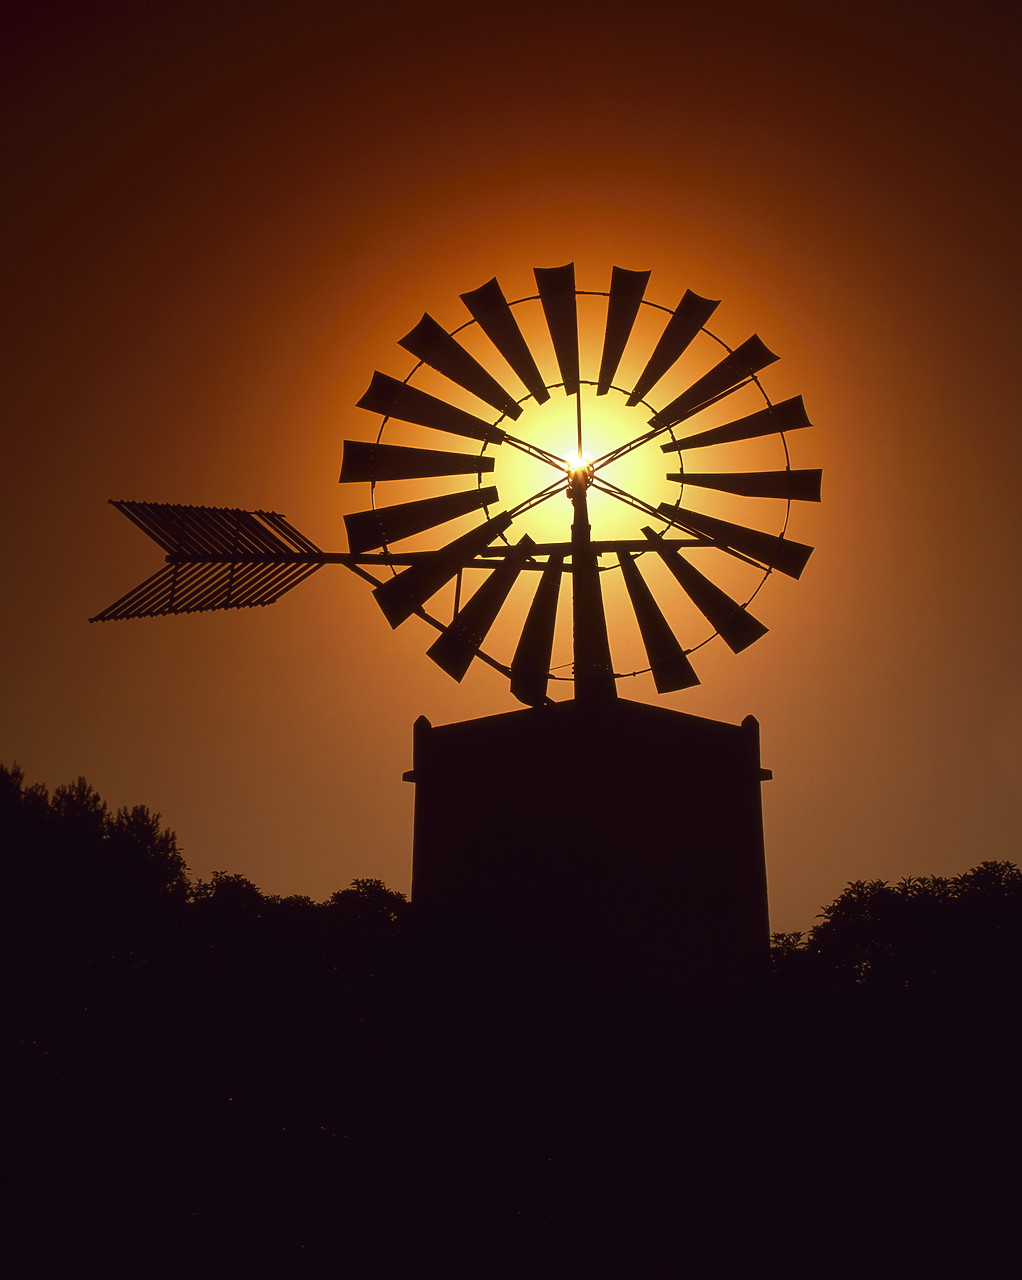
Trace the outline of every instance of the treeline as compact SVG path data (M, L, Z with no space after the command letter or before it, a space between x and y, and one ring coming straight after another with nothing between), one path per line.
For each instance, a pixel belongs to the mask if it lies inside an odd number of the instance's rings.
M0 768L0 820L8 1006L4 1045L12 1161L14 1274L236 1274L668 1276L687 1266L725 1275L803 1268L833 1277L868 1267L872 1275L1009 1274L1019 1193L1022 935L1022 873L1010 863L982 862L962 876L851 884L807 934L774 935L772 972L761 989L714 1002L699 1001L672 976L637 965L602 987L562 957L556 964L485 937L485 917L441 934L420 922L402 896L375 880L357 880L325 901L265 895L241 875L191 881L174 836L144 807L111 811L83 779L49 793Z
M881 880L856 881L820 913L821 922L808 932L774 933L771 950L773 971L783 985L804 988L811 983L836 995L857 989L875 996L911 993L913 997L963 998L988 1001L1016 998L1022 984L1022 871L1010 861L984 861L967 872L953 877L908 877L893 885Z
M141 805L112 812L85 778L57 787L51 796L42 784L26 786L21 768L0 764L0 825L10 892L29 910L74 903L74 916L90 915L105 928L145 936L146 925L177 916L185 905L221 915L276 913L282 918L327 907L333 915L364 923L377 916L381 924L394 924L407 904L403 894L387 889L380 880L360 878L319 905L305 895L264 895L247 877L216 870L209 881L191 879L173 831L160 827L160 816Z

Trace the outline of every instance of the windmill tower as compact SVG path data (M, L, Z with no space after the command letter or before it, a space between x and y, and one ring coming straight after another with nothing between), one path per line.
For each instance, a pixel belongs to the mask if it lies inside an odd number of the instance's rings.
M340 482L369 487L370 506L345 516L348 552L323 552L277 513L132 502L113 503L164 548L166 564L93 621L269 604L326 564L342 564L363 577L392 629L414 618L438 633L427 655L458 682L477 659L501 674L524 709L447 726L415 722L412 780L416 787L412 898L419 910L453 919L484 907L499 932L540 942L557 936L622 954L636 950L687 974L747 975L765 961L768 939L758 726L750 716L738 727L618 697L619 682L648 674L658 694L699 684L690 655L717 638L737 654L767 632L748 607L772 572L799 578L813 549L786 536L793 502L820 500L821 472L791 468L786 435L810 425L800 396L773 404L758 377L777 357L754 335L732 349L706 327L718 303L688 291L673 310L645 299L650 273L613 268L609 291L580 290L572 266L534 270L537 292L510 302L495 279L461 297L470 318L451 332L427 314L399 343L418 362L402 380L377 370L358 406L375 417L375 440L346 440ZM556 699L558 681L573 684L573 698ZM489 654L490 636L509 650L503 657ZM459 449L431 447L446 437L456 437ZM767 465L744 470L750 455Z

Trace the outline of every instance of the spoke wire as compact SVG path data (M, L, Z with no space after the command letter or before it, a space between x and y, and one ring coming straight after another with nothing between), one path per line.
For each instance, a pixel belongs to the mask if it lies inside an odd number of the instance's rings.
M507 513L512 519L541 504L562 491L563 481L558 480L538 491L530 497L510 509Z
M565 460L550 452L538 446L506 433L503 443L509 445L518 450L563 472L567 471L567 464Z
M672 423L667 425L654 427L604 455L593 463L594 468L608 465L622 456L670 431L679 424ZM751 385L756 379L750 376L743 381L700 404L697 408L684 415L681 421L693 416L747 386Z

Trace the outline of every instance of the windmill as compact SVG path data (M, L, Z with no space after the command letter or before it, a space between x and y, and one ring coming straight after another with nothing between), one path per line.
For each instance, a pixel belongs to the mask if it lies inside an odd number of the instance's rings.
M673 309L645 298L650 273L614 268L607 291L580 290L571 265L534 271L537 292L509 302L496 278L461 296L469 318L451 331L426 313L399 345L417 361L403 380L377 370L357 406L375 417L374 439L344 441L341 484L368 487L368 505L345 516L348 551L323 551L276 512L118 501L114 505L161 546L167 559L158 572L92 619L98 621L268 605L325 565L340 564L363 577L392 629L416 618L437 633L427 655L458 682L477 659L502 675L527 711L435 730L420 719L415 736L416 816L413 899L451 902L461 892L480 892L480 860L470 844L451 853L450 814L489 796L472 829L492 828L492 788L483 777L498 755L504 762L506 808L522 820L503 822L505 863L530 831L546 831L550 847L626 837L633 815L625 805L613 821L606 806L581 835L577 814L566 825L533 784L545 771L511 761L551 757L577 787L601 786L598 760L638 782L656 772L648 758L684 759L690 822L697 791L712 793L699 841L753 845L752 863L763 864L758 726L725 726L618 699L618 681L648 672L658 693L676 692L700 683L691 655L715 637L737 654L767 633L749 607L772 573L800 578L813 548L787 536L792 503L820 501L821 471L792 469L786 436L810 425L801 396L772 403L758 376L777 359L756 334L732 348L707 327L719 303L688 291ZM639 635L642 660L615 668L616 634L626 622ZM753 866L755 931L765 927L765 878ZM503 613L513 615L508 653L488 653L490 634L509 641ZM741 832L723 833L727 808L742 812ZM737 469L751 451L766 461L759 470ZM554 698L558 680L573 682L573 699ZM670 837L668 823L657 823L656 844ZM710 633L678 638L682 624ZM570 626L562 586L570 580ZM613 594L632 611L606 605Z

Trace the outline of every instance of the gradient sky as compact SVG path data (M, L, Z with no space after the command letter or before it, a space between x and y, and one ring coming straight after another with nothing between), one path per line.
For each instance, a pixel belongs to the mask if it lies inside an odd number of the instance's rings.
M108 497L276 509L323 547L343 549L342 513L358 504L336 485L343 438L368 436L370 418L354 407L376 367L403 378L412 364L396 344L427 309L450 328L467 318L457 296L497 274L510 297L533 292L532 268L574 261L580 288L606 289L612 265L653 271L648 297L673 306L686 288L723 301L711 327L734 346L755 330L782 359L763 379L773 399L802 393L815 427L792 438L794 465L825 467L823 507L795 512L791 534L818 547L800 584L772 579L758 609L771 634L739 657L710 645L699 689L658 699L663 705L726 721L755 713L762 725L767 856L773 928L805 928L850 879L959 872L991 856L1019 860L1022 823L1018 576L1020 529L1019 331L1017 5L869 4L825 12L816 3L710 6L394 5L352 14L309 3L46 4L9 7L3 39L5 276L3 529L5 602L0 757L52 786L83 773L112 805L147 803L176 831L192 873L242 872L268 892L326 895L362 874L408 889L411 845L411 724L422 713L437 724L515 709L502 679L481 669L456 686L424 656L432 634L413 621L392 634L362 583L341 569L325 569L270 609L92 626L85 621L159 566L161 553L106 503Z

